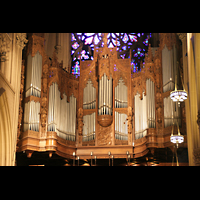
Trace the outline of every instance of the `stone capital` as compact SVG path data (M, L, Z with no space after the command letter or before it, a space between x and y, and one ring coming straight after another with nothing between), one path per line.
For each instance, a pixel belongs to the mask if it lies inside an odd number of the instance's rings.
M183 39L184 41L187 37L187 33L177 33L177 35L178 35L180 40L183 42Z
M5 62L7 59L7 52L11 51L10 50L11 39L10 38L7 33L0 33L0 60L1 62Z
M16 43L23 49L26 44L28 41L26 38L26 33L17 33L16 36Z

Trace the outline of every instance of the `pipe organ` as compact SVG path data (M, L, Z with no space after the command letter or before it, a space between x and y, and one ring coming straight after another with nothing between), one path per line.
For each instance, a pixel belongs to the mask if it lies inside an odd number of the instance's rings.
M107 158L109 152L116 157L121 158L127 158L127 152L134 158L146 155L151 148L160 148L171 147L169 142L166 142L171 134L171 128L174 120L178 120L179 125L185 116L180 114L183 106L173 105L169 96L170 91L174 89L175 72L177 68L176 63L180 60L178 42L174 34L170 34L160 33L160 46L152 50L150 44L145 55L145 63L141 63L141 71L136 72L132 70L133 65L131 55L127 58L121 59L117 54L117 47L107 48L107 34L102 34L104 47L94 48L93 56L93 60L80 61L80 76L77 78L63 69L62 64L58 62L56 50L54 52L51 60L48 59L44 49L44 37L40 34L34 34L30 37L27 49L26 78L24 106L24 115L23 132L20 137L19 147L18 151L43 151L54 152L60 156L73 159L73 152L82 159L91 159L90 151L99 158ZM183 136L185 130L181 128ZM170 37L172 42L167 42Z

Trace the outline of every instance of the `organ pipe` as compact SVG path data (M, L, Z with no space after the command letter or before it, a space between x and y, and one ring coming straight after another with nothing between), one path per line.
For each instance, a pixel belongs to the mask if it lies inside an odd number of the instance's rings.
M57 83L53 83L50 88L49 91L49 99L48 118L48 131L55 131L59 137L63 138L63 139L75 141L76 121L76 98L72 95L71 97L70 95L70 100L69 104L67 101L67 97L64 93L63 98L61 101L60 94L60 90L59 92Z
M105 73L104 74L99 82L99 99L98 114L101 115L111 115L112 113L112 78L111 76L109 81Z
M83 109L95 109L96 107L96 87L95 89L92 85L92 81L89 79L87 83L87 86L84 88L83 93Z
M38 51L33 58L30 53L28 56L27 61L27 71L26 78L27 76L26 83L26 97L33 95L33 96L40 97L41 95L41 83L42 65L42 57Z
M40 108L40 104L41 103L32 101L30 102L25 103L24 120L24 131L31 130L35 131L39 131L39 116Z
M140 100L140 96L138 93L135 97L135 139L138 139L144 137L147 133L146 129L148 128L147 117L147 108L146 104L147 104L146 100L146 96L144 96L144 91L143 94L143 98L144 99Z
M173 118L175 123L178 121L179 126L181 126L181 113L179 105L178 107L178 102L175 102L173 107L173 105L170 97L171 96L164 98L164 125L165 127L172 126L173 124Z
M135 97L135 139L138 139L145 136L147 133L146 129L149 128L155 128L155 89L154 82L149 79L147 79L146 82L146 96L144 96L144 91L143 93L143 97L141 101L138 93Z
M147 107L147 116L148 124L148 128L155 128L155 95L154 82L149 79L147 79L146 82L146 91Z
M166 44L162 51L162 63L163 77L163 92L168 92L166 91L174 90L175 74L177 66L177 50L174 44L173 47L170 51L167 47Z
M127 101L128 95L127 90L127 86L124 85L122 77L121 79L120 77L118 85L115 88L115 108L124 108L128 106Z
M120 112L115 111L115 138L121 140L128 140L128 135L127 122L126 118L127 120L127 115L123 113L118 113Z
M89 141L95 139L95 112L89 115L84 115L83 118L83 124L84 122L83 131L83 136L82 140L85 141Z

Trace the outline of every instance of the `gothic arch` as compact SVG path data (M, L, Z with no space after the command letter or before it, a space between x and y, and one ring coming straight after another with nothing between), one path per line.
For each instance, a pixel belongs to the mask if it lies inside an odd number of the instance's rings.
M10 115L7 98L6 91L2 88L0 88L0 123L1 121L0 126L0 166L7 166L11 165L11 158L12 160L11 153L12 155L11 148L12 144L11 131L11 126Z

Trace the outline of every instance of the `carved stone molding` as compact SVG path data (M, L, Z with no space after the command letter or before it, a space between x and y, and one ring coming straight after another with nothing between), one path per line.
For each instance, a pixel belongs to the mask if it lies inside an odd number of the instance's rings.
M26 33L17 33L16 38L16 43L23 49L26 44L28 41L26 38Z
M83 125L83 110L84 109L80 108L78 110L78 131L80 137L82 135Z
M178 35L180 40L182 41L186 39L187 37L187 33L177 33L177 35Z
M197 119L197 123L200 129L200 111L198 111Z
M132 133L132 129L133 117L133 110L131 106L129 106L128 109L128 119L127 117L128 123L128 134L131 134Z
M24 63L25 65L25 60L22 61L21 76L21 80L20 89L20 93L19 108L19 112L18 123L17 138L17 146L18 144L19 138L21 134L22 130L22 121L23 111L23 107L22 103L23 99L24 83L24 77L25 79L24 75L25 67Z
M7 60L6 53L10 51L10 46L11 40L7 33L0 33L0 60L1 62L5 62Z
M200 166L200 148L197 148L193 150L194 160L196 166Z
M170 50L172 49L174 44L176 45L174 46L177 46L176 33L160 33L160 49L162 50L166 44L167 47L169 51Z
M44 37L43 39L42 35L30 34L28 41L27 52L27 56L28 56L30 52L31 54L31 56L34 57L37 52L38 50L39 52L43 57L44 59L45 57L44 42Z

